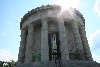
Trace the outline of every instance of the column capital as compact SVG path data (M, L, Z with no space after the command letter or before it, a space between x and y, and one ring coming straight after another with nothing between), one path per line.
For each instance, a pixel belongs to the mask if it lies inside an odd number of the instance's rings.
M48 29L47 19L41 19L42 26L41 30L46 29Z
M48 19L46 18L42 19L41 20L42 25L44 25L44 23L47 23Z

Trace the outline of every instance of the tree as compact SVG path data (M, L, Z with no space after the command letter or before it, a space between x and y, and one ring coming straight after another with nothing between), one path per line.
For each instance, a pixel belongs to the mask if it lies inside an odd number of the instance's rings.
M14 67L16 63L15 61L11 60L9 62L5 61L7 62L1 61L0 62L0 67Z

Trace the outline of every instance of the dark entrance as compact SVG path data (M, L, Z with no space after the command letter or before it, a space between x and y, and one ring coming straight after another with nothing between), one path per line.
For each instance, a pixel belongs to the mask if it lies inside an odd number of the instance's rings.
M51 33L49 34L48 35L49 50L49 58L50 62L52 60L60 60L61 58L60 49L59 45L60 47L59 34L60 33Z

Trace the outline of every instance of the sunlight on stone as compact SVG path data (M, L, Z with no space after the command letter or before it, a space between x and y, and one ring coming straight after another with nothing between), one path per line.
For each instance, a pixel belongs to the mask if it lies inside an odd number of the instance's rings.
M54 3L61 6L62 7L62 11L66 10L68 7L77 8L78 8L80 4L80 0L55 0L55 2Z

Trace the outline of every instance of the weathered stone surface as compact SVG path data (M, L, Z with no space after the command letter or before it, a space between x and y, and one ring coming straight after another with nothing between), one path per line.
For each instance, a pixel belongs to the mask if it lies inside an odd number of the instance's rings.
M90 49L86 36L85 28L82 24L81 26L79 26L80 35L82 40L82 44L84 49L85 56L87 60L92 61L93 60Z
M82 67L86 67L90 66L92 67L92 63L96 66L98 65L94 62L93 61L91 53L86 36L85 27L85 20L82 14L78 11L76 9L70 8L62 12L61 7L58 5L46 5L48 6L43 6L33 9L26 14L24 16L21 20L20 26L21 32L21 41L19 51L18 60L17 65L19 65L19 67L45 67L49 66L50 67L54 67L55 65L55 64L54 60L58 60L58 59L62 61L62 62L63 67ZM58 64L58 65L61 64L59 61ZM70 61L65 61L68 60Z
M41 33L41 61L49 61L49 52L48 39L48 28L47 21L48 20L44 19L40 21L43 23L42 24Z
M23 64L25 60L25 54L26 46L26 42L27 34L25 29L21 29L21 38L19 50L18 59L18 65Z
M62 67L100 67L100 64L96 62L84 61L62 61ZM42 60L42 62L28 63L23 64L20 66L15 66L18 67L56 67L57 66L55 62L56 61L45 61L43 62ZM59 60L58 59L58 61L59 61Z
M72 24L73 31L74 35L75 44L76 48L77 58L79 60L85 60L84 51L81 38L80 39L79 29L78 31L78 26L75 20L74 20Z
M68 47L69 52L69 56L70 60L77 60L76 55L77 54L76 51L75 43L74 38L73 30L71 24L72 23L69 23L65 22L64 25L65 25L66 35Z
M33 42L34 39L33 38L34 34L33 33L34 31L33 24L30 24L29 29L28 27L28 32L27 39L26 48L25 59L25 63L31 62L32 60L32 55L34 40Z
M69 60L69 56L68 45L67 41L65 28L64 24L64 20L62 18L58 18L59 31L60 44L61 54L61 60Z

